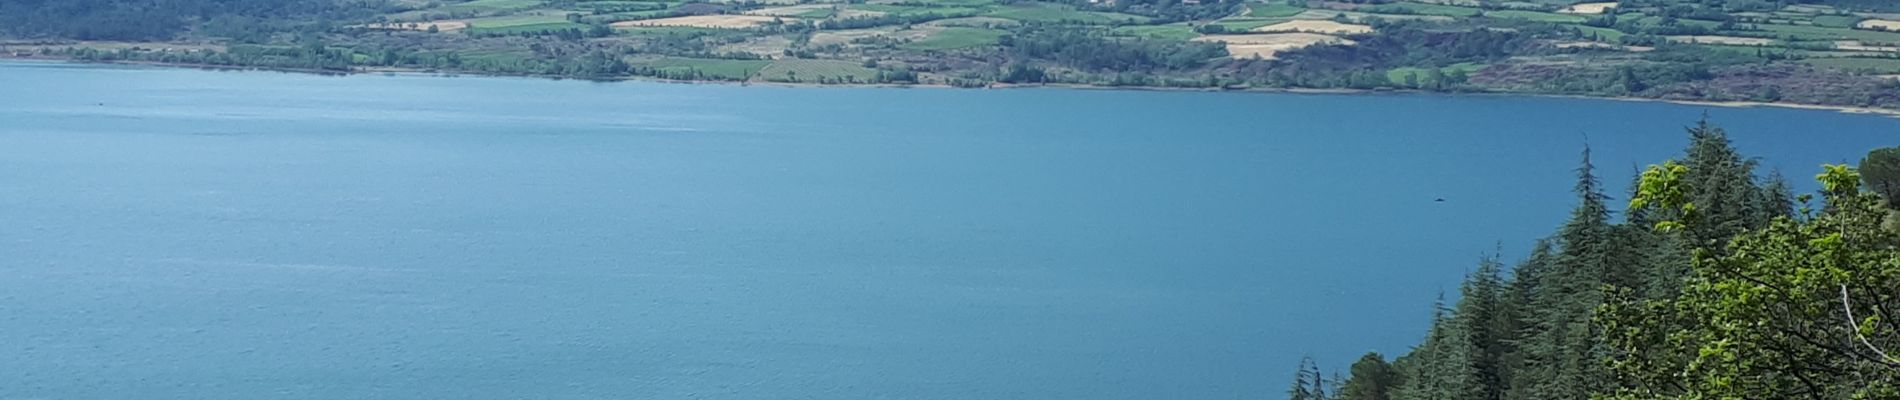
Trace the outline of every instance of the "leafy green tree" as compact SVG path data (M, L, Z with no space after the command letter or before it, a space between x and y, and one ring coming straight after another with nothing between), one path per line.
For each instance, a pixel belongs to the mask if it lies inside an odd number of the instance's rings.
M1890 147L1873 150L1862 159L1859 166L1863 179L1868 187L1875 193L1887 200L1887 206L1900 211L1900 184L1900 147Z
M1822 183L1825 206L1821 213L1803 221L1784 217L1730 240L1721 251L1697 248L1692 271L1679 298L1667 300L1640 300L1621 290L1597 315L1615 352L1612 361L1618 379L1630 385L1616 393L1614 399L1900 399L1900 360L1891 356L1900 345L1900 323L1892 318L1900 303L1900 235L1879 225L1885 214L1876 195L1860 190L1861 176L1849 166L1829 165L1817 179ZM1644 191L1632 201L1634 206L1657 205L1675 210L1698 210L1686 194L1694 183L1680 181L1691 174L1668 173L1684 166L1667 163L1644 174ZM1674 233L1687 235L1706 220L1689 219Z
M1391 365L1387 363L1383 356L1375 352L1368 352L1350 367L1350 376L1344 382L1338 393L1340 400L1392 400L1391 392L1398 383L1398 375Z

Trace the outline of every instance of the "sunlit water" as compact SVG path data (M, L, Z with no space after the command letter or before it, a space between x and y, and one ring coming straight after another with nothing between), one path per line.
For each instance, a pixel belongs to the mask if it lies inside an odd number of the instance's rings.
M0 399L1235 399L1279 396L1302 354L1339 368L1367 350L1401 353L1423 333L1432 301L1489 251L1514 259L1566 217L1577 156L1587 139L1616 198L1637 166L1676 155L1703 107L1652 103L1492 96L1344 95L1116 91L791 88L409 76L349 76L9 63L0 72ZM1739 146L1807 187L1819 163L1855 160L1871 147L1900 143L1900 120L1820 111L1706 108L1732 131Z

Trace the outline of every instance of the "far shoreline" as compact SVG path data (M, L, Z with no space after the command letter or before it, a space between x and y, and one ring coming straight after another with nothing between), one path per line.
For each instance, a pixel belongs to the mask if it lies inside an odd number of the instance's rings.
M1889 109L1779 102L1687 100L1632 97L1597 96L1549 93L1472 91L1462 92L1439 92L1410 89L1281 88L1193 88L1146 86L1108 86L1066 83L1026 85L995 83L984 87L966 88L940 84L829 84L786 82L703 80L679 80L640 76L605 78L582 78L554 75L432 70L408 68L376 67L341 71L331 70L137 61L97 61L58 57L22 57L0 54L0 62L40 62L94 65L122 65L180 69L271 72L339 76L360 75L399 75L441 77L490 77L588 81L605 83L618 82L642 82L678 84L785 87L793 88L976 89L989 90L1056 89L1079 90L1256 93L1346 95L1407 94L1494 96L1519 96L1641 102L1653 102L1727 108L1776 108L1802 110L1831 111L1845 114L1874 115L1900 119L1900 110Z

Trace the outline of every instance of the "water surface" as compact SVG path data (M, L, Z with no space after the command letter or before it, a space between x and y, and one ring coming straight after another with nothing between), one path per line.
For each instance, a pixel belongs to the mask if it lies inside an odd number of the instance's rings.
M1336 95L1068 90L940 90L757 87L412 76L326 76L9 62L0 68L0 256L0 398L285 399L1213 399L1278 396L1302 354L1339 368L1367 350L1399 354L1422 335L1432 301L1489 251L1514 259L1566 217L1577 156L1588 136L1607 184L1620 192L1636 166L1676 155L1686 139L1680 128L1705 112L1730 127L1740 148L1797 178L1896 141L1900 119L1805 110L1705 108L1672 104L1494 96Z

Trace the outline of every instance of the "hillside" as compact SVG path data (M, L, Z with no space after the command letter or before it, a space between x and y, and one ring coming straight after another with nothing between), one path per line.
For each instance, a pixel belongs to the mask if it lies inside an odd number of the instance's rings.
M659 0L268 0L0 0L0 55L341 71L399 69L611 79L633 78L826 84L916 84L980 87L1002 83L1245 89L1292 88L1506 92L1713 101L1741 101L1900 109L1900 6L1879 1L1655 0L1573 3L1567 0L1267 1L1081 0L1062 2L985 0L757 0L712 2Z

